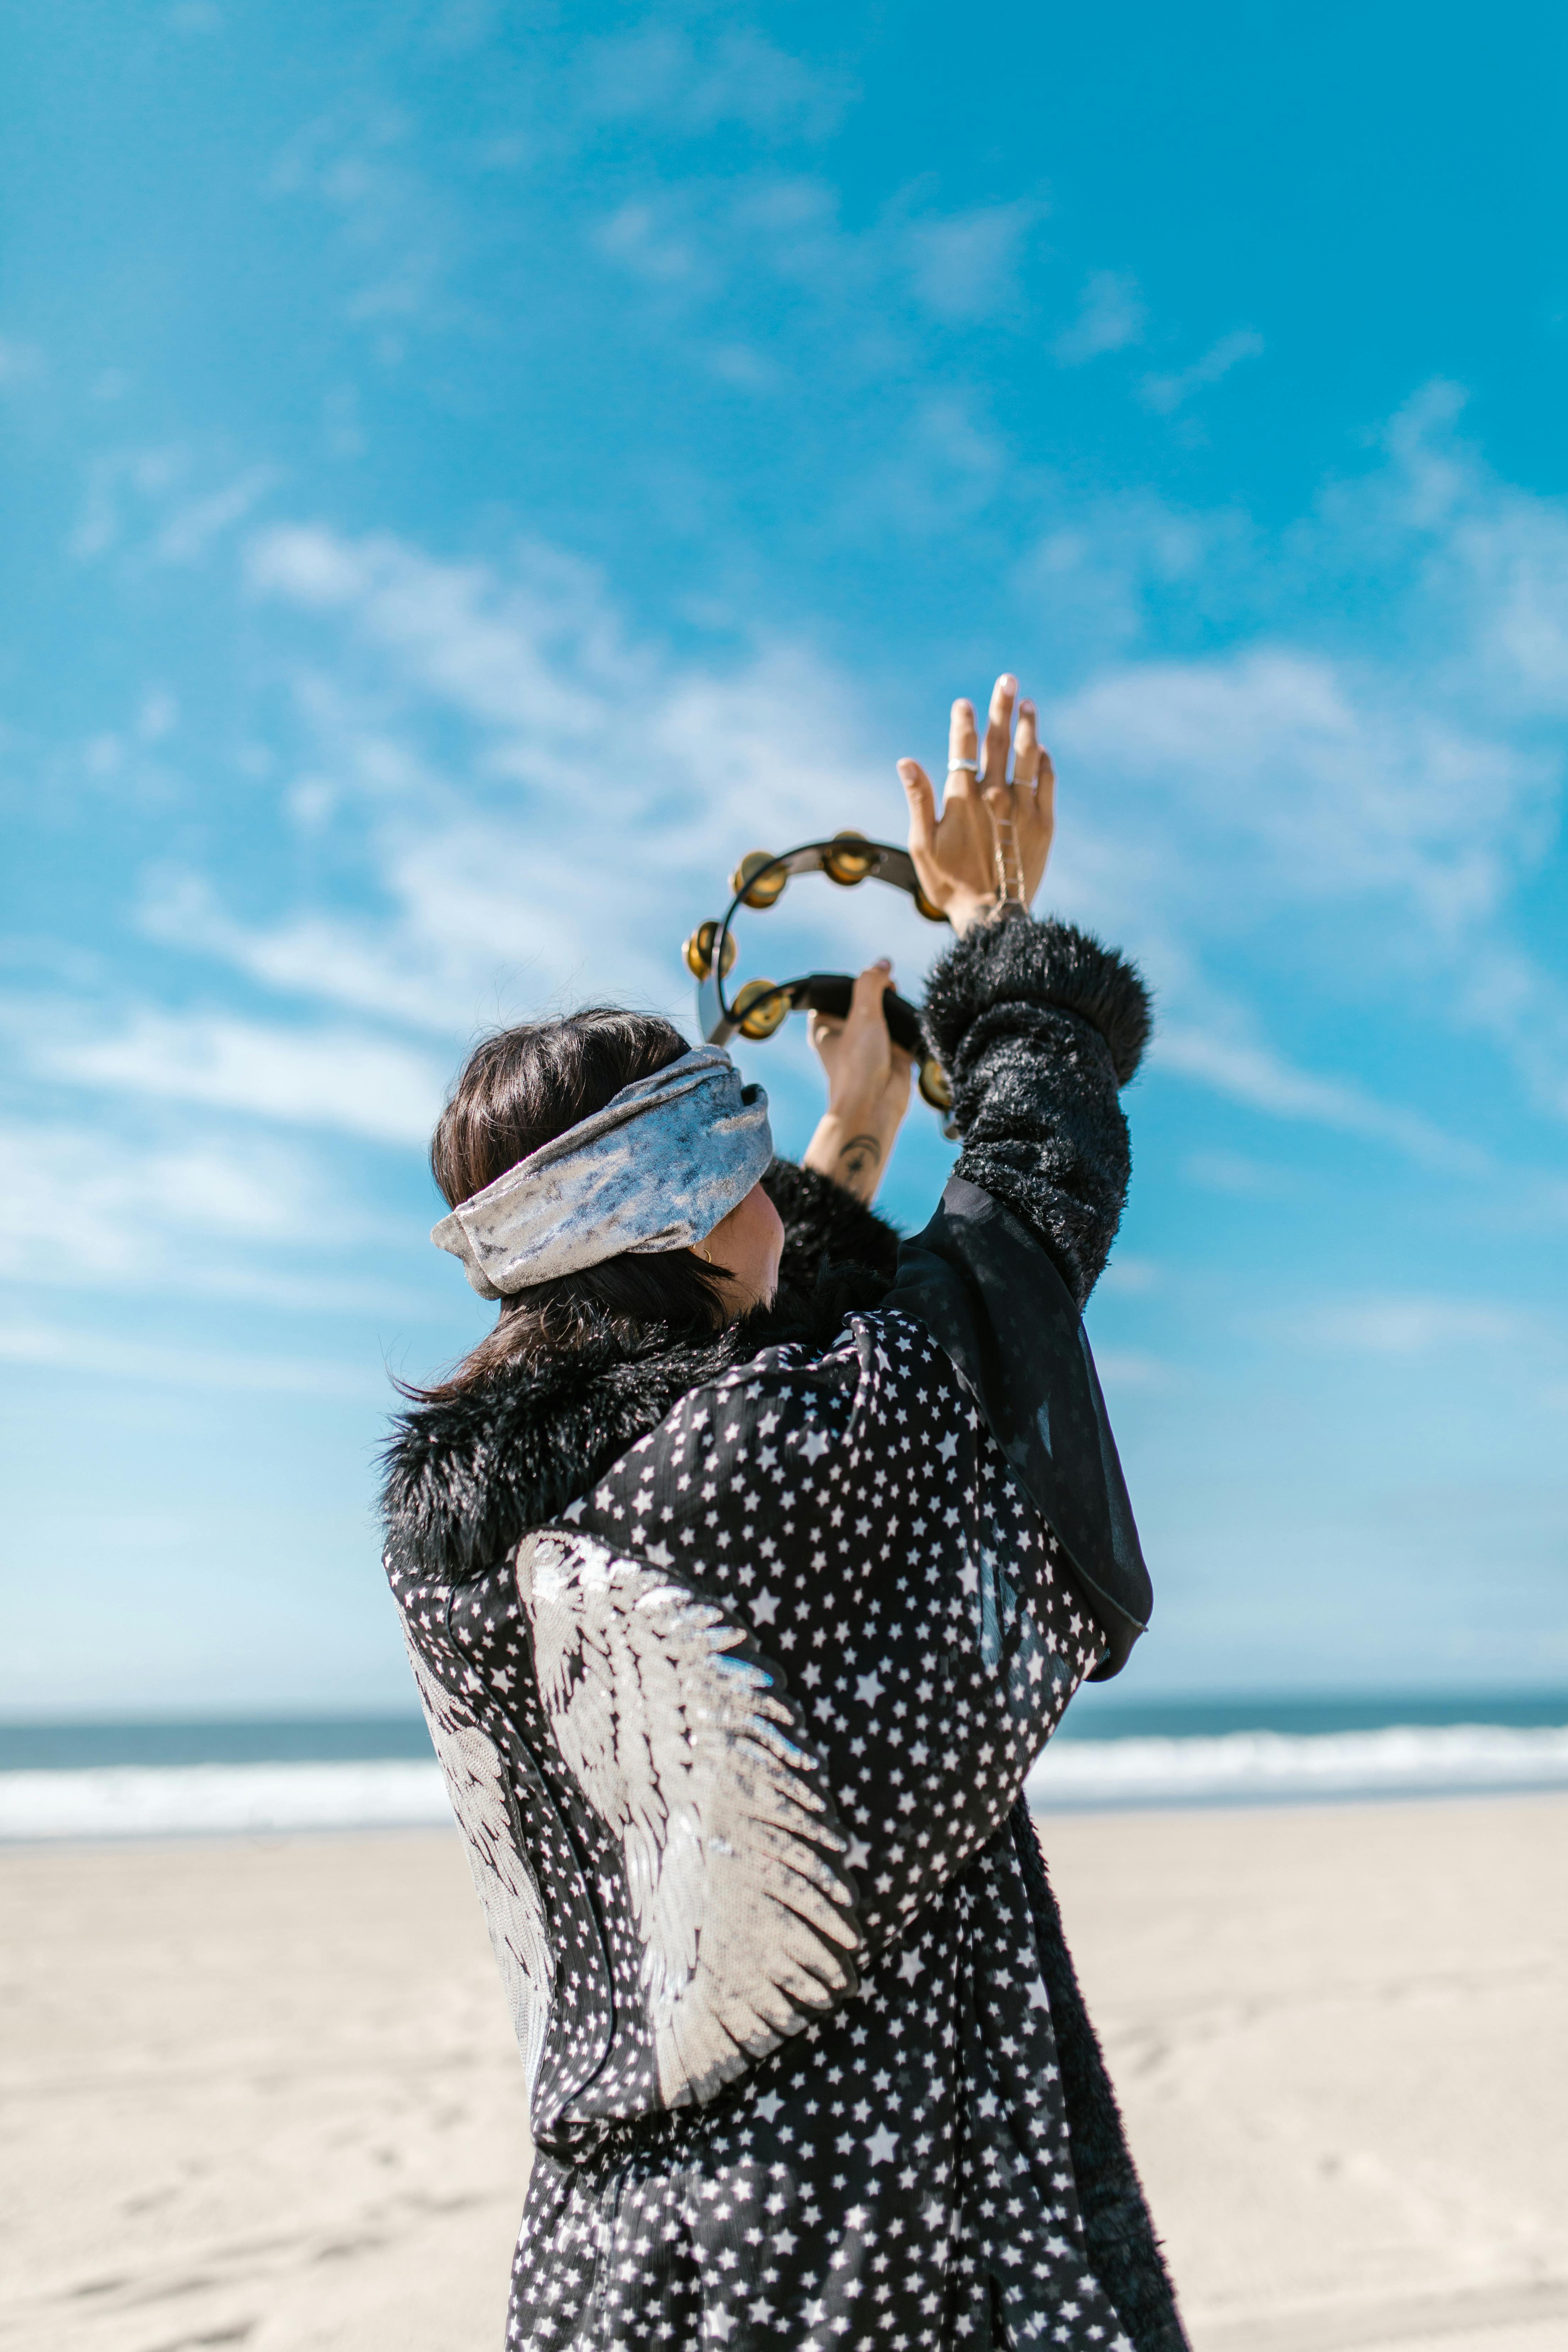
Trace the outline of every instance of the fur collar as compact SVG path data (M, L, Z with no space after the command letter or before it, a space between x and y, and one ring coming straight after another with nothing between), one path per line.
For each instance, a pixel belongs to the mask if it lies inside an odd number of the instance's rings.
M784 1293L776 1306L715 1335L680 1336L660 1329L624 1349L609 1341L537 1370L504 1373L460 1398L418 1406L397 1420L384 1454L383 1511L388 1542L421 1574L444 1582L469 1579L503 1555L529 1528L551 1518L671 1412L682 1395L770 1347L795 1340L826 1347L849 1312L874 1307L888 1287L888 1275L856 1263L824 1265L811 1293Z

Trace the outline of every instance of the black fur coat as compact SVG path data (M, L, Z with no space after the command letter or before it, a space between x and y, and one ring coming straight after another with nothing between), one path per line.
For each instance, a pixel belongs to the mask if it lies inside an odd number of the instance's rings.
M899 1268L892 1229L827 1181L780 1161L765 1180L787 1228L784 1277L775 1308L708 1341L650 1333L406 1415L388 1453L388 1570L519 2027L538 2149L514 2273L509 2342L531 2352L648 2342L784 2348L1047 2342L1180 2352L1181 2325L1019 1788L1029 1763L1104 1643L1046 1522L1016 1485L953 1366L915 1317L880 1309ZM1082 1305L1110 1251L1129 1180L1128 1136L1118 1099L1148 1034L1147 998L1128 965L1067 927L1011 917L957 943L932 976L926 1022L953 1082L962 1176L1007 1205Z

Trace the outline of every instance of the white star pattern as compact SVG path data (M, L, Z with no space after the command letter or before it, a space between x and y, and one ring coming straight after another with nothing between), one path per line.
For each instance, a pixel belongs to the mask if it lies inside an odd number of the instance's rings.
M577 1538L637 1568L627 1588L709 1627L702 1654L753 1678L752 1741L773 1693L789 1837L817 1840L826 1877L847 1871L858 1895L859 1982L831 1997L802 1980L795 2008L759 2005L742 2074L694 2107L666 2105L653 2007L679 1941L679 1914L665 1916L653 1955L648 1891L703 1822L676 1790L618 1764L610 1802L592 1708L618 1713L617 1756L639 1717L579 1679L560 1686L581 1725L563 1751L540 1695L531 1618L507 1560L451 1586L388 1567L424 1675L464 1696L508 1766L519 1851L537 1886L553 1974L531 2106L536 2152L513 2269L508 2352L920 2352L953 2340L1111 2352L1128 2341L1085 2251L1036 1905L1033 1833L1016 1803L1026 1772L1104 1643L1072 1587L1052 1534L1014 1480L943 1352L911 1317L857 1315L826 1351L779 1348L686 1397L553 1523L568 1570ZM723 1775L723 1719L712 1716L710 1770ZM710 1718L701 1688L679 1685L679 1706ZM556 1675L604 1671L568 1647ZM773 1982L795 1964L781 1947Z

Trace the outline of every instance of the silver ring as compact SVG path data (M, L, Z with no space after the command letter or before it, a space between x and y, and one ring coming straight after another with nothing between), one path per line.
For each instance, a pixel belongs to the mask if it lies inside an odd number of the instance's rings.
M948 765L948 773L964 772L979 775L979 764L976 759L950 759Z

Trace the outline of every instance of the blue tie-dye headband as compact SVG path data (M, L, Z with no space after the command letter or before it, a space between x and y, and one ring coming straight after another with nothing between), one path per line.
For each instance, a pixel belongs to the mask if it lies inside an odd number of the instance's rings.
M495 1299L622 1255L666 1252L697 1244L753 1188L773 1156L765 1091L743 1084L727 1053L702 1046L619 1091L605 1108L539 1149L441 1220L431 1232L433 1243L460 1257L471 1286L484 1297Z

